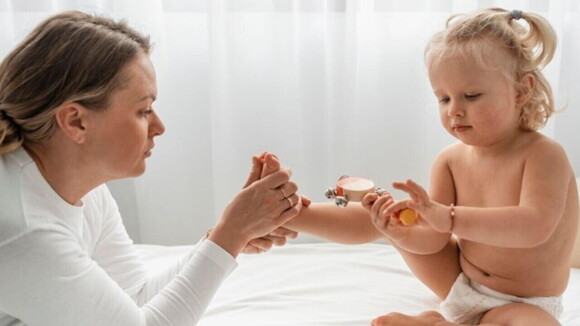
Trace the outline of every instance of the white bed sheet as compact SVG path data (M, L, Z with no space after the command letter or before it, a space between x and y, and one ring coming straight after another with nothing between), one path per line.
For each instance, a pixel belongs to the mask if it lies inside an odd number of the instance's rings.
M340 326L368 326L373 318L394 311L410 314L417 314L426 310L438 310L439 300L413 276L395 249L385 244L368 244L351 246L329 243L291 244L273 249L268 253L260 255L241 255L238 259L239 266L222 285L198 326L248 325L257 326ZM560 322L566 326L580 326L580 269L573 269L569 285L564 295L564 312ZM169 262L192 249L187 246L171 247L139 245L146 265L152 272L161 269Z

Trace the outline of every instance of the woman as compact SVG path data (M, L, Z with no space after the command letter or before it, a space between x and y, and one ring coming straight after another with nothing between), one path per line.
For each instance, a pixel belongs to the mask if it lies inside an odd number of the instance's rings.
M104 184L110 180L138 176L145 171L145 159L151 155L155 137L164 133L164 126L152 107L157 94L155 73L148 56L150 49L149 40L124 24L78 12L67 12L51 17L42 23L6 57L0 66L0 238L0 325L195 325L222 281L236 265L235 258L241 251L263 251L272 243L286 238L262 237L297 215L302 206L287 168L259 180L262 158L254 157L254 165L245 187L229 204L212 232L190 255L158 276L149 277L144 269L123 226L115 201Z

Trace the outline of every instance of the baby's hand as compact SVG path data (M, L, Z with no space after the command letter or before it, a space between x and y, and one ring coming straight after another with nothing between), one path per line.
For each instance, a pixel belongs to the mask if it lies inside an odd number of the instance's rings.
M419 185L411 180L407 180L405 183L397 182L393 183L394 188L404 191L409 194L411 198L409 199L391 206L386 209L385 214L392 214L406 207L413 209L419 214L419 221L425 221L421 224L425 225L425 222L434 229L439 232L450 232L452 225L452 221L447 207L431 200L426 191Z
M399 210L389 210L390 207L396 206L400 206L400 202L395 202L391 195L389 193L385 193L380 196L375 193L369 193L363 197L362 206L370 212L371 221L377 230L389 238L396 241L402 240L409 235L411 228L402 224L400 220L394 214ZM388 212L393 211L392 214Z
M280 162L278 158L275 154L267 152L263 152L259 157L261 161L263 164L260 179L264 178L264 177L273 173L279 170L281 166Z

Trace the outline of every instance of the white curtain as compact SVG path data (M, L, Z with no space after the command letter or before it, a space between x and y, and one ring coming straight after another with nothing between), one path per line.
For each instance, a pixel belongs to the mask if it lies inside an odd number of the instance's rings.
M423 48L432 34L441 29L450 14L493 6L537 12L549 19L559 33L559 51L546 73L554 88L558 106L565 109L553 118L543 132L559 141L566 149L577 174L580 170L580 137L576 129L580 126L580 64L580 18L578 2L574 0L480 1L446 0L397 1L393 0L150 0L146 1L68 0L0 0L0 58L4 55L41 20L58 11L76 9L125 19L134 27L151 37L156 45L152 57L158 73L159 100L156 107L167 127L166 134L159 138L145 175L137 179L112 182L110 187L118 199L128 230L136 241L146 243L181 244L194 242L216 221L229 201L239 190L249 171L251 155L267 150L276 153L284 164L291 167L302 193L317 201L324 201L323 190L344 174L371 178L380 186L389 187L392 181L412 178L427 186L432 159L445 146L454 141L439 124L436 101L429 86L423 61Z

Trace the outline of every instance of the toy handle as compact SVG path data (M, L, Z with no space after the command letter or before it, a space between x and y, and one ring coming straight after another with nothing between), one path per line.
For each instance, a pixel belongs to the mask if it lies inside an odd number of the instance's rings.
M365 195L369 193L376 193L380 196L387 191L381 188L376 188L374 182L368 179L357 177L343 176L338 179L337 184L335 189L330 188L325 193L328 198L336 197L336 204L341 207L346 207L349 201L360 202ZM417 221L418 215L415 211L409 208L398 211L395 215L404 225L411 225Z

